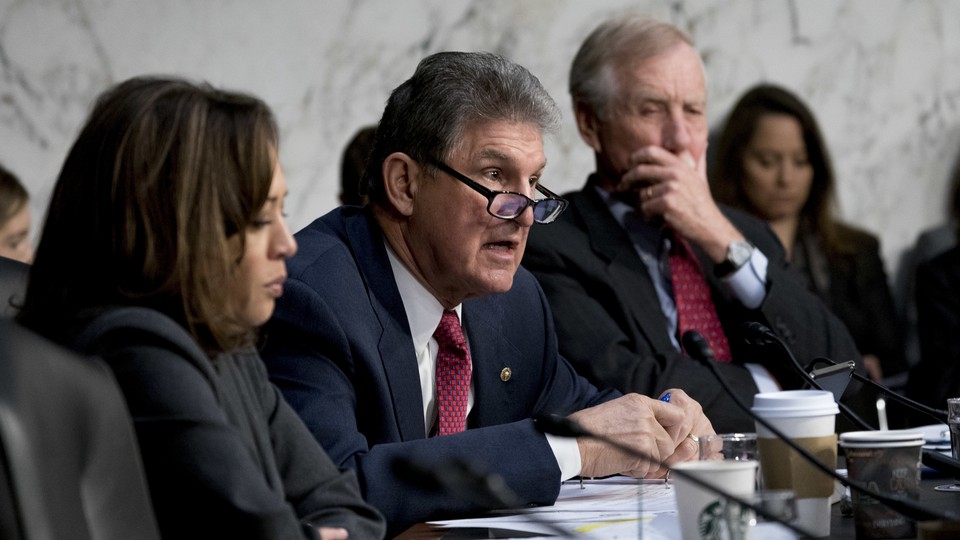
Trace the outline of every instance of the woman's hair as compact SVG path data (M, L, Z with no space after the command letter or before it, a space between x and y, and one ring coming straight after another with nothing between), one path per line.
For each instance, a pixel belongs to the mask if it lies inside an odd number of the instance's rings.
M179 322L210 352L232 349L252 338L252 330L238 323L237 307L225 288L236 271L244 249L244 232L268 198L277 154L277 129L271 112L260 99L174 78L140 77L123 82L102 93L62 167L46 217L20 317L21 322L58 341L66 341L82 318L110 305L136 305L157 309Z
M754 87L741 97L730 114L718 141L712 169L709 176L712 190L716 201L757 213L757 209L752 206L744 190L745 173L744 164L746 150L753 138L761 118L771 114L781 114L791 116L800 124L808 159L813 169L813 178L809 197L801 211L801 220L814 231L826 251L832 253L843 252L850 248L838 227L833 215L835 180L827 148L817 123L810 109L795 95L782 87L768 84L762 84Z
M28 193L16 176L6 169L0 166L0 228L3 228L9 220L19 213L29 201L29 197Z

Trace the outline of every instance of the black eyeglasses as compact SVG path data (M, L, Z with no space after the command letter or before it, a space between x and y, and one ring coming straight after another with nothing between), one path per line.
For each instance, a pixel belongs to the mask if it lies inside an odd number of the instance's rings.
M493 191L478 183L447 165L441 161L432 162L441 170L453 177L487 198L488 202L487 209L488 213L497 218L508 220L514 219L521 215L528 206L532 207L534 220L538 223L549 223L555 220L565 209L568 202L538 183L534 188L548 198L536 200L531 199L522 194L508 191Z

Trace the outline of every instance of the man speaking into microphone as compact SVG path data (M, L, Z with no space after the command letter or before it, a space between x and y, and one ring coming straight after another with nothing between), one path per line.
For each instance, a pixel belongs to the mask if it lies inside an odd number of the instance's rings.
M267 329L263 357L275 383L337 465L356 471L364 497L387 517L391 536L416 522L475 514L501 506L554 503L563 480L579 475L600 477L615 474L662 477L666 466L695 457L698 448L691 436L714 431L698 404L677 388L666 403L652 396L628 395L590 385L558 354L552 316L541 290L530 273L519 267L530 228L549 227L567 205L540 182L547 162L542 140L558 126L560 111L532 72L506 59L489 53L440 52L423 59L412 76L392 92L380 120L363 183L371 202L364 208L341 207L314 221L296 235L299 253L287 261L289 278ZM565 415L590 430L654 459L637 458L597 439L561 440L538 431L532 418L545 414ZM478 478L459 463L502 478L515 503L493 493L479 501L462 494ZM424 463L441 473L432 484L416 476Z
M596 169L581 191L565 194L571 206L551 227L533 228L522 265L537 275L553 310L563 355L594 384L651 395L671 387L682 387L701 404L717 431L753 431L753 421L734 406L705 368L685 355L678 336L695 329L707 338L725 376L748 403L756 392L800 387L803 381L790 361L777 348L747 347L739 331L744 321L756 320L770 327L804 363L822 355L840 362L862 358L844 325L788 271L782 247L768 226L751 217L714 203L706 177L707 101L704 67L689 37L673 26L648 19L621 16L601 24L585 40L573 61L569 82L577 126L584 142L595 152Z

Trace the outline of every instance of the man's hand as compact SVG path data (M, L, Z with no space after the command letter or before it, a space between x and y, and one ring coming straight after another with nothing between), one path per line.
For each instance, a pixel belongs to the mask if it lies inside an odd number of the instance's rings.
M677 396L677 403L668 403L636 394L629 394L615 400L571 414L570 418L592 433L607 438L634 449L639 455L632 455L597 439L583 437L578 439L581 456L581 477L600 477L615 474L624 474L636 477L660 477L667 471L660 465L691 459L697 452L696 444L687 438L695 430L712 433L712 427L703 414L699 404L680 390L672 390Z
M659 146L648 146L637 151L630 157L630 168L622 175L618 191L636 193L636 206L646 218L660 217L671 229L691 242L700 246L714 262L719 263L725 259L727 247L734 241L743 240L743 236L722 213L712 197L706 175L706 148L698 160L687 151L677 155Z
M702 435L714 434L714 430L712 424L704 414L701 405L695 400L690 397L682 390L673 388L665 392L670 394L670 404L682 409L683 413L682 420L676 424L664 426L667 432L673 437L676 447L672 453L663 459L663 464L669 466L673 464L698 458L699 452L699 446L694 437ZM662 469L656 473L665 473L667 469Z

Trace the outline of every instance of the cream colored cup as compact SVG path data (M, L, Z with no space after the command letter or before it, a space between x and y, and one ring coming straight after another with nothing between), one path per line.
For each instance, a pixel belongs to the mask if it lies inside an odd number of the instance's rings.
M834 480L805 459L758 422L756 427L763 485L765 489L789 489L795 492L798 517L795 523L816 536L828 536L830 532L830 498L834 490ZM836 469L837 439L835 432L835 418L839 411L832 394L827 391L811 390L792 390L755 394L752 412L767 421L795 443L807 450L828 468Z

